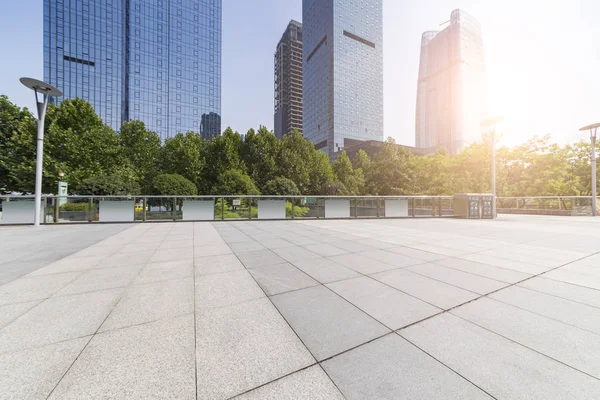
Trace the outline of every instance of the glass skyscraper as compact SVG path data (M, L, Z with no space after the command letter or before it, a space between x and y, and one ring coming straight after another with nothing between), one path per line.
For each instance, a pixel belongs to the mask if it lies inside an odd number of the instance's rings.
M383 140L383 11L382 0L339 1L335 0L303 0L303 135L312 141L317 149L327 152L332 157L348 144L358 141Z
M421 54L417 95L416 124L416 147L434 150L443 146L451 155L461 151L468 145L482 138L483 129L480 125L488 116L487 80L481 26L477 20L463 11L456 10L451 13L450 23L442 32L430 31L423 34L421 41Z
M221 96L221 30L222 0L44 0L44 79L62 90L65 95L60 99L80 97L90 102L101 118L115 129L119 129L122 122L130 120L142 120L150 130L157 132L164 139L179 132L209 130L210 137L220 134ZM203 115L211 115L211 124L202 124Z

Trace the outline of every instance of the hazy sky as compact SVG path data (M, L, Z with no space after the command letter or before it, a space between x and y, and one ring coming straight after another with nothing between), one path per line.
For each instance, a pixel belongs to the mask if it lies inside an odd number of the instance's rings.
M583 137L576 132L580 126L600 121L600 0L512 0L494 1L472 0L384 0L384 40L385 136L392 136L400 143L414 146L414 130L416 87L421 35L423 31L439 29L439 25L448 20L452 9L462 8L482 23L489 82L490 114L503 114L506 120L501 129L504 133L504 144L517 144L536 134L550 133L556 141L565 142ZM264 123L271 130L273 126L273 56L276 45L291 17L301 21L302 0L223 0L223 71L222 104L223 124L241 132ZM34 109L33 95L19 84L18 78L22 76L43 77L43 55L42 0L0 1L0 93L8 95L14 103Z

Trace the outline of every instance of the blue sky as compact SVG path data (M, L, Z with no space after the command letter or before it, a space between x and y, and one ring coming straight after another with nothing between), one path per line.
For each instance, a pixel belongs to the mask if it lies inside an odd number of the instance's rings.
M536 134L551 133L555 141L564 142L577 140L582 137L577 131L579 127L600 120L600 23L600 0L510 0L498 1L462 0L384 0L384 94L385 136L393 136L399 143L414 145L414 120L420 37L423 31L439 29L439 24L447 21L453 8L462 8L477 18L483 26L486 57L489 78L490 114L503 114L507 120L502 127L505 144L517 144ZM223 123L241 131L263 124L271 129L273 125L273 55L277 42L290 19L302 20L302 0L223 0L223 72L222 103ZM33 108L33 95L20 85L18 78L22 76L42 77L42 0L4 0L0 6L0 93L8 95L17 104Z

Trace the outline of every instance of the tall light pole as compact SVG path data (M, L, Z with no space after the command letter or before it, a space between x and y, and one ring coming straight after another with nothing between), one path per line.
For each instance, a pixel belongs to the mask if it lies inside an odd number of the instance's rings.
M35 198L34 211L34 226L40 226L40 221L41 200L42 182L43 152L44 126L45 116L50 97L57 97L62 95L61 91L49 84L32 78L21 78L20 82L27 87L33 90L35 94L38 118L37 142L36 163Z
M492 212L493 218L497 218L496 195L497 195L496 190L496 140L495 138L497 125L504 120L504 117L498 116L487 120L481 123L481 126L488 127L490 132L492 145L491 152L492 159L491 162L491 170L492 178L491 176L492 194Z
M592 174L591 185L592 183L592 214L594 217L597 216L597 189L596 158L596 146L597 132L600 127L600 123L587 126L580 129L580 131L590 131L590 136L592 148L591 154Z

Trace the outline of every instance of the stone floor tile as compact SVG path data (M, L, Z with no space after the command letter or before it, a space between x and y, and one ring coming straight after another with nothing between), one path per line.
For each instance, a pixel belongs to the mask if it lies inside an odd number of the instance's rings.
M226 399L270 382L314 363L314 359L268 299L264 298L222 308L200 310L197 315L197 343L196 352L198 384L198 399Z
M262 244L258 242L253 240L254 241L249 241L232 243L230 246L232 251L237 254L240 253L255 251L263 250L267 249Z
M295 244L284 239L278 238L273 238L261 240L255 237L255 241L256 240L262 245L268 249L273 249L292 246Z
M346 279L362 276L355 271L327 258L315 258L317 259L303 260L292 263L298 268L310 276L323 284Z
M341 296L392 330L396 330L442 311L438 308L390 287L368 277L358 277L360 278L351 279L328 284L327 286Z
M433 262L435 264L480 276L495 280L512 284L519 282L531 277L533 275L511 270L475 262L458 258L446 258Z
M549 279L542 277L536 277L519 284L519 286L545 293L577 302L600 308L600 297L597 290Z
M121 299L99 330L101 332L154 321L161 319L165 319L194 312L194 282L192 277L182 279L165 281L133 286L126 290Z
M273 248L273 252L289 262L312 259L321 257L319 255L306 249L306 248L298 246L291 246L289 247L285 247L274 249Z
M94 334L114 307L122 294L123 289L112 289L110 290L47 299L25 314L0 330L0 353L15 351L49 344Z
M194 247L194 257L198 258L199 257L213 256L222 255L233 254L232 250L229 245L225 244L212 244L210 245L206 245L198 246Z
M318 360L322 360L378 337L390 331L374 319L328 289L322 286L318 286L275 296L271 298L273 302L295 331L312 353Z
M208 275L218 273L228 272L246 269L237 256L233 254L223 255L195 258L195 270L197 275Z
M442 400L483 399L492 399L490 396L466 380L396 334L391 334L345 353L324 362L323 367L343 393L350 400L374 399L383 400L397 400L401 399L414 400L423 400L438 399Z
M397 268L395 266L381 262L359 254L346 254L338 256L328 257L333 261L362 274L372 274Z
M580 286L593 289L600 291L600 276L595 276L588 274L566 270L564 270L561 268L546 273L540 276L546 278L551 279Z
M420 260L428 262L431 262L445 259L448 257L444 255L411 248L411 247L400 246L398 247L387 248L386 251L391 253L403 255L411 258Z
M414 258L400 254L390 252L386 250L374 250L376 251L361 252L359 255L367 257L392 266L396 268L401 268L405 267L424 263L424 261L420 259Z
M80 356L55 389L49 399L56 400L78 400L103 398L110 399L196 399L194 355L194 319L192 314L161 321L108 332L94 336Z
M100 269L87 271L54 295L53 297L69 295L109 289L128 286L139 273L143 266L141 265L133 265L131 266L123 266L111 268Z
M569 367L453 315L445 313L400 331L401 335L491 395L498 399L539 399L556 400L569 399L588 400L596 399L600 389L600 382L590 376Z
M90 336L15 352L0 354L0 399L14 399L45 400L80 353L91 338Z
M320 366L316 365L300 371L275 381L242 395L235 397L236 400L341 400L345 399Z
M41 302L41 300L37 300L31 302L19 303L2 306L0 306L0 329L16 319L30 310L34 307Z
M480 299L450 311L454 314L548 356L563 363L600 379L600 335L542 316L533 313L489 298Z
M494 266L528 274L533 275L539 274L547 271L552 268L538 265L529 264L517 261L509 260L487 255L475 254L470 254L466 255L463 255L458 258Z
M221 307L228 306L246 301L265 297L264 293L256 282L246 270L229 272L196 277L196 305L198 309Z
M152 254L151 258L147 261L151 263L158 262L180 260L190 260L194 258L195 248L191 247L187 248L173 249L158 250Z
M568 324L600 334L600 308L594 307L562 298L517 286L513 286L488 296L494 299Z
M26 276L0 286L0 305L19 303L45 299L51 296L69 284L74 280L81 275L81 272L72 272L59 274L32 276Z
M480 294L486 294L504 288L510 284L498 281L445 267L432 263L428 263L414 266L406 267L405 270L409 271L458 287Z
M102 257L102 258L95 256L86 256L88 257L70 258L64 258L49 264L30 273L29 276L38 276L43 275L80 272L84 272L94 268L106 258Z
M265 292L269 296L318 285L319 283L297 268L289 263L283 264L262 266L254 268L249 271L260 286Z
M134 285L165 281L168 280L179 279L193 277L194 271L194 260L177 260L175 261L171 261L155 263L148 263L140 272L133 282Z
M124 266L139 265L144 265L149 261L150 257L154 254L161 254L165 252L175 252L183 250L181 249L174 249L170 250L164 250L159 253L159 249L155 253L147 252L145 251L127 254L115 254L103 260L94 267L96 268L108 268ZM166 261L164 260L153 260L156 261Z
M240 253L238 256L240 261L248 268L252 268L260 266L269 265L281 264L287 261L270 250L259 250L261 251L256 251L244 253Z
M448 309L472 300L480 296L478 294L441 282L401 269L394 270L373 275L371 276L379 281L417 298L443 309Z
M349 251L340 248L331 244L324 243L320 244L309 245L305 246L305 250L306 249L321 256L326 257L334 256L349 253Z

